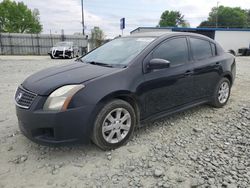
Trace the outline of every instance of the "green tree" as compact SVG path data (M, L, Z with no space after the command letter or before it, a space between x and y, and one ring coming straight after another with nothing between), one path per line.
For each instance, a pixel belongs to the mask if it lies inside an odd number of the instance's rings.
M0 32L19 33L40 33L42 30L42 25L40 24L39 15L39 10L37 9L31 10L22 2L18 2L7 0L3 0L0 4Z
M202 22L199 27L216 27L216 23L217 21L217 26L222 28L225 27L236 28L240 28L247 27L248 23L248 18L247 11L240 8L241 7L236 7L232 8L230 7L220 6L217 8L218 7L213 7L211 11L207 20Z
M247 11L247 15L248 19L247 17L248 27L250 27L250 9L245 11Z
M183 15L178 11L169 11L167 10L163 12L160 19L159 23L159 27L176 27L180 26L185 27L189 26L189 23L188 22L184 20L184 15Z
M215 24L208 21L202 21L198 27L216 27L212 24Z
M99 28L101 27L97 27L95 26L91 31L91 41L93 45L94 48L101 46L103 44L105 37L104 32Z

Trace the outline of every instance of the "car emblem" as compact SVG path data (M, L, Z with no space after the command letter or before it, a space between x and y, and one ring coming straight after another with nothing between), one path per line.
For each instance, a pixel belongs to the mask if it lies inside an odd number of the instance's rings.
M17 103L21 98L22 98L23 94L24 93L19 93L16 98Z

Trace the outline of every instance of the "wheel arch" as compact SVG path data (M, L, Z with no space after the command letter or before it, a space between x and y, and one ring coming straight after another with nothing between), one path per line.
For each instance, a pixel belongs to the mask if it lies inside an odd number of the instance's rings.
M231 85L233 84L233 78L231 74L232 73L227 72L223 74L223 77L228 79L229 80Z
M117 91L109 94L105 96L100 100L99 101L96 106L96 113L98 113L98 111L102 109L105 104L112 100L117 99L123 100L127 102L132 106L135 111L136 117L136 124L138 125L140 122L140 108L139 103L136 97L132 92L123 90L124 91Z

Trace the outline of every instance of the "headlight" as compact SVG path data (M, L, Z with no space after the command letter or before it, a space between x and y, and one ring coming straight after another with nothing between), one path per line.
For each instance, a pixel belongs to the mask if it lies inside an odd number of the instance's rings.
M49 95L43 107L43 110L63 111L65 111L67 108L72 98L76 92L85 87L84 85L65 85L67 86L63 86L57 89Z

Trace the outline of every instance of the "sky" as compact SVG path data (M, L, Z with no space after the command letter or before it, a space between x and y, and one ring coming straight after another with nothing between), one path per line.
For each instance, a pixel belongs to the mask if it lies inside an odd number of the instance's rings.
M166 10L172 10L179 11L184 15L184 19L188 21L192 27L199 26L200 22L206 20L211 9L213 7L217 5L217 0L83 0L84 6L84 10L86 33L89 34L91 29L95 26L99 26L104 32L107 38L111 38L121 34L120 25L120 18L125 17L126 21L126 27L124 30L124 35L128 35L132 30L138 27L156 26L158 23L162 12ZM40 19L43 26L43 33L60 33L63 28L65 34L72 34L82 32L81 17L81 0L16 0L18 1L22 1L31 9L37 8L40 12ZM250 0L219 0L219 5L234 7L237 6L246 9L250 9Z

